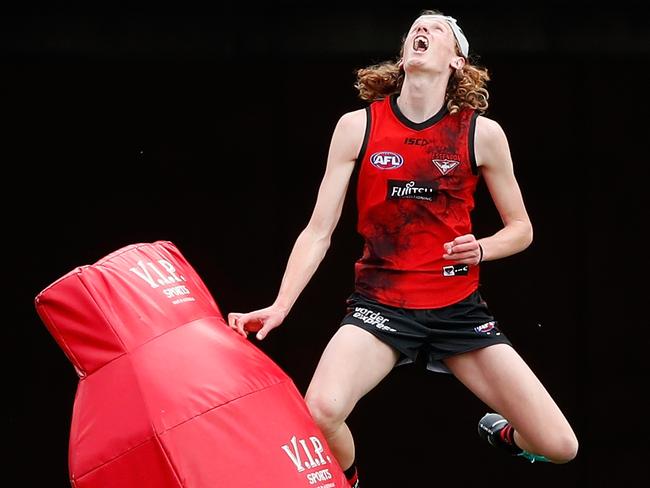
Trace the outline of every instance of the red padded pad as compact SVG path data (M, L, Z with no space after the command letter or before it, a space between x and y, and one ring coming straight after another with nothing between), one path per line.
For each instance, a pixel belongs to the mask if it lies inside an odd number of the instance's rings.
M80 377L73 410L69 449L70 480L76 488L188 487L195 488L283 487L346 488L348 484L292 380L263 352L229 328L207 287L172 242L159 241L126 246L91 265L78 267L43 290L35 299L37 311L52 335L74 365Z

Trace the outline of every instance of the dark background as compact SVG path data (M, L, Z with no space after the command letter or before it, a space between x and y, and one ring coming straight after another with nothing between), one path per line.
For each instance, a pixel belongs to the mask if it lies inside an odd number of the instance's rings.
M434 485L560 487L641 486L649 481L647 461L648 323L647 279L644 271L649 252L641 233L648 219L646 150L650 37L640 4L617 2L603 9L588 4L524 3L506 8L489 2L395 3L389 7L279 2L254 9L239 2L223 2L208 9L176 5L37 8L4 11L1 22L4 134L3 202L9 275L8 367L9 477L22 481L21 486L66 487L69 423L77 382L73 368L36 315L32 300L41 289L77 265L89 264L124 245L161 239L174 242L207 283L224 314L267 306L273 301L293 242L309 218L323 172L331 133L341 114L364 106L353 88L355 68L396 57L402 36L422 8L437 8L456 17L469 38L475 61L491 71L489 116L500 123L508 135L516 171L535 230L534 243L521 254L482 266L482 291L503 328L572 422L581 443L580 455L569 465L530 464L501 455L478 438L475 423L488 409L452 377L401 367L362 400L350 418L364 484L369 488ZM360 255L352 187L329 252L282 327L258 344L305 390L323 348L336 329L353 284L353 263ZM497 230L500 222L483 186L479 187L474 232L482 237Z

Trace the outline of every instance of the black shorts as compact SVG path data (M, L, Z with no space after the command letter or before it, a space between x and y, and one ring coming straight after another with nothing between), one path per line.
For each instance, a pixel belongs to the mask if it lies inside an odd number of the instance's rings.
M364 329L395 349L401 354L398 364L417 363L423 364L431 371L450 373L442 360L453 355L500 343L512 345L506 336L497 328L497 322L489 311L486 303L481 297L479 292L475 291L463 300L445 307L434 309L407 309L382 304L355 292L347 299L347 315L341 320L341 325L351 324Z

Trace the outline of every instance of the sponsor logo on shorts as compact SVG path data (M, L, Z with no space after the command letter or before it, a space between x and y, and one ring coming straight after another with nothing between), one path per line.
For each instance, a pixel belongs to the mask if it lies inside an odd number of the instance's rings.
M500 335L499 331L496 327L496 321L490 321L474 328L474 330L477 334L488 335Z
M373 325L377 328L385 331L396 332L396 330L384 324L390 320L390 319L384 317L378 312L373 311L363 307L355 307L353 317L358 319L369 325Z
M455 265L444 266L442 269L442 274L446 277L463 276L467 275L469 271L469 265L465 264L459 264Z
M407 181L401 180L388 180L387 195L387 199L415 199L420 200L433 201L436 191L434 183L430 182Z
M370 157L370 161L372 165L379 169L384 170L390 170L398 168L402 166L404 161L402 156L399 153L385 151L375 153Z

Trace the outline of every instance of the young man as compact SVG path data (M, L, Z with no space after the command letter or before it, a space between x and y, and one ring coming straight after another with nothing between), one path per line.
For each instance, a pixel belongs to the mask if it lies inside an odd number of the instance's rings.
M577 439L560 409L502 332L478 292L480 262L503 258L524 250L532 241L532 228L514 172L506 136L498 123L482 115L487 108L487 70L470 64L468 41L455 20L436 11L424 11L415 21L403 41L400 59L359 70L357 85L362 99L371 102L367 108L342 115L333 133L326 168L311 219L294 244L276 300L270 307L243 314L229 313L229 325L243 335L255 330L259 340L281 324L323 259L340 216L351 174L358 164L358 230L365 240L364 253L355 265L355 290L348 300L348 312L323 353L304 399L354 488L358 485L353 437L345 421L357 402L383 379L396 365L424 358L431 370L452 373L497 414L488 414L479 421L479 434L494 445L526 458L561 463L569 462L577 454ZM504 225L495 234L477 239L471 232L470 213L479 176L483 178Z

